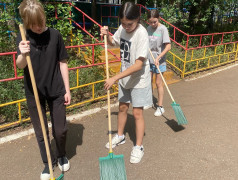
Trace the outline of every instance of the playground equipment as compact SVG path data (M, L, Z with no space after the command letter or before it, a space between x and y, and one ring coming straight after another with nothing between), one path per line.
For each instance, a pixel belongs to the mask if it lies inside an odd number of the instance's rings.
M118 28L120 24L118 16L120 5L102 5L100 6L101 14L101 25L104 25L109 27L109 31L112 32L113 32ZM111 7L109 8L106 7Z

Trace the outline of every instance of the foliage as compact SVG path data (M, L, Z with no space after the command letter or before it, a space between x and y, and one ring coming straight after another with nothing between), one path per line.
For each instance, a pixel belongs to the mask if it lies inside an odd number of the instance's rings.
M163 18L185 32L191 34L198 34L216 32L233 31L237 30L238 16L237 12L238 10L237 1L235 0L219 1L221 0L175 0L171 1L167 0L163 0L159 1L157 0L156 3L159 10ZM146 2L146 6L153 7L155 0L150 0Z
M15 50L15 44L16 32L17 24L19 23L17 17L17 11L16 7L18 7L18 3L17 0L12 0L11 3L0 3L0 11L1 15L0 22L1 26L0 27L0 52L9 52Z
M70 14L71 7L66 4L56 3L47 3L43 5L46 13L47 21L47 26L54 28L60 31L61 34L66 45L70 45L71 43L70 39L71 40L69 35L72 35L72 30L73 32L74 28L68 19L68 18L72 19L73 17L74 16ZM55 18L55 10L57 13L57 18ZM80 32L77 30L75 30L75 33L77 34Z
M16 35L18 31L18 27L19 21L17 17L18 17L18 12L16 8L19 5L17 0L14 0L10 1L5 1L5 3L1 3L0 6L0 11L1 15L0 22L1 26L0 27L0 53L3 52L11 52L16 50L15 39L16 39ZM1 93L0 104L16 100L17 99L24 97L23 85L22 80L17 81L1 82L0 83L0 91ZM12 56L0 56L0 65L1 69L0 74L0 79L4 79L12 77L14 77L14 71L12 63ZM10 105L12 106L7 106L0 109L0 123L3 123L2 119L5 119L7 121L14 121L19 118L17 117L18 113L16 105ZM20 73L22 72L21 70Z

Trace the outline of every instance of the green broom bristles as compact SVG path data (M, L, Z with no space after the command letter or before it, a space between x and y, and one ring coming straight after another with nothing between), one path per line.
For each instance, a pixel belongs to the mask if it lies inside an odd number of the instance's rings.
M101 157L99 158L100 172L100 180L127 180L125 166L124 160L124 156L122 155L115 155L112 153L108 153L110 154L106 157Z
M174 102L171 104L173 109L175 113L176 119L177 117L178 125L180 125L187 124L188 122L179 104L176 104L176 102Z
M55 180L64 180L64 175L62 174Z

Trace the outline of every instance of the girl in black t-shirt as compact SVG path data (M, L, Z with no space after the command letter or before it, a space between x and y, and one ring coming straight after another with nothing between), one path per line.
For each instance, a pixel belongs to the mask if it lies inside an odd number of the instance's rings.
M29 73L27 66L26 53L29 53L31 60L41 106L46 127L47 135L49 142L49 134L46 115L46 103L47 101L50 111L53 136L55 140L57 149L57 160L50 149L53 166L58 162L58 165L61 171L68 171L70 167L69 162L65 155L66 155L65 147L66 143L67 126L66 119L66 105L69 105L71 100L69 81L68 68L66 60L68 56L61 34L56 30L52 28L46 27L46 18L42 4L36 0L24 0L20 5L19 10L26 32L27 41L22 41L19 33L17 39L17 45L18 47L17 52L18 56L16 62L17 66L21 69L24 69L24 83L26 98L31 120L34 128L41 154L42 160L45 165L44 169L40 176L41 180L49 180L50 176L44 140L37 109L34 96Z

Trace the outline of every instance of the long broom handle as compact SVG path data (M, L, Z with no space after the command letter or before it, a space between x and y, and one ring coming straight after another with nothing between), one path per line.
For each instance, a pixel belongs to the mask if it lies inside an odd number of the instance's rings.
M39 99L38 93L35 80L34 74L31 61L29 54L28 52L26 55L26 57L28 68L30 75L32 85L35 99L39 116L40 121L42 129L44 141L45 142L45 146L47 155L48 163L50 172L50 176L51 180L54 180L52 164L50 152L48 142L45 126L45 125L44 121L40 104ZM20 24L19 27L21 35L23 41L26 41L26 38L24 29L22 24Z
M107 90L107 94L108 108L108 122L109 138L109 153L110 153L114 152L112 150L112 138L111 123L111 116L110 101L110 90ZM109 78L109 74L108 59L107 43L107 35L104 35L105 50L106 66L106 76L108 80Z
M175 101L170 91L164 78L157 64L156 66L161 76L164 83L171 98L174 103ZM155 59L150 49L149 50L149 51L155 63Z

